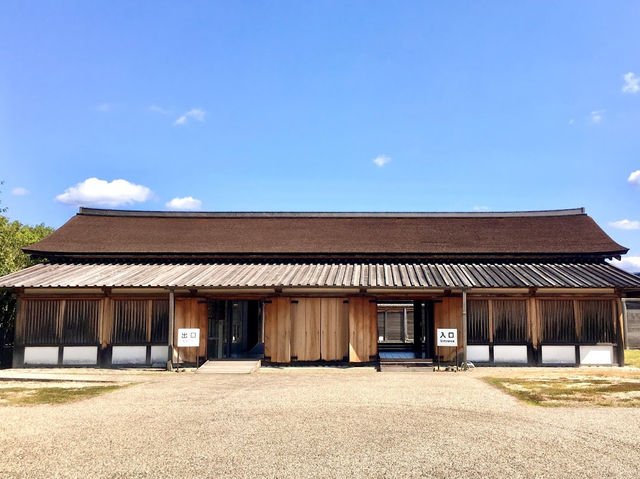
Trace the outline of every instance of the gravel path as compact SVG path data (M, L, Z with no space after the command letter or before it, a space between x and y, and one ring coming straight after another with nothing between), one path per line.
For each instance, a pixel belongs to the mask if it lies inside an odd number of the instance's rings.
M60 406L0 407L0 477L431 477L636 477L640 466L640 409L612 408L542 408L524 405L479 380L476 373L377 373L368 369L308 369L262 370L251 375L156 374L151 380L92 399Z

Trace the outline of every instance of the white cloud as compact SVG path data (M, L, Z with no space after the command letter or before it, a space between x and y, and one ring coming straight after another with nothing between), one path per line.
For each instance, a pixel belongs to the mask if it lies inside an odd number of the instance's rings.
M177 197L166 203L166 207L172 210L196 210L200 209L202 205L201 201L190 196L186 197Z
M602 121L605 110L595 110L590 113L590 116L592 123L598 124Z
M96 106L96 110L102 112L107 112L112 110L113 108L113 104L109 103L103 103Z
M204 121L206 113L203 109L195 108L188 111L181 116L175 121L175 125L183 125L187 123L189 119L193 119L199 121Z
M27 195L30 193L29 190L23 187L16 187L12 189L11 194L17 196L22 196Z
M167 115L171 112L170 111L157 105L150 105L149 107L149 111L156 113L158 113L163 115Z
M485 212L490 210L491 209L487 206L474 206L473 209L474 212Z
M630 256L626 257L623 257L621 261L615 260L610 261L611 264L617 267L633 273L640 272L640 256Z
M618 221L610 222L609 225L615 228L626 230L636 230L640 229L640 221L634 220L623 219Z
M634 94L640 92L640 77L636 76L633 72L629 72L623 75L624 84L622 88L622 93L627 93Z
M391 161L390 157L386 155L378 155L377 157L372 160L375 165L379 167L382 167Z
M640 187L640 170L636 170L630 174L627 180L630 184Z
M569 125L573 125L575 122L575 121L573 118L569 120L568 123Z
M143 202L149 199L151 195L151 191L148 187L135 184L123 179L117 179L110 182L93 177L66 189L63 193L56 196L56 200L64 204L81 205L89 205L115 207L136 202Z

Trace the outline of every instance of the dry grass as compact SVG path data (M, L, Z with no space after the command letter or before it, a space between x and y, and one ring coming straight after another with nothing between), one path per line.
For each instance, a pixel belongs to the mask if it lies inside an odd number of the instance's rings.
M625 350L624 361L625 359L625 365L640 368L640 350Z
M514 396L524 402L539 406L601 406L624 407L640 407L640 377L624 375L616 376L608 374L587 374L568 377L492 377L483 378L488 382Z
M45 404L58 404L85 399L116 390L124 386L121 385L101 385L99 386L73 387L6 387L0 388L0 405L5 406L15 406Z

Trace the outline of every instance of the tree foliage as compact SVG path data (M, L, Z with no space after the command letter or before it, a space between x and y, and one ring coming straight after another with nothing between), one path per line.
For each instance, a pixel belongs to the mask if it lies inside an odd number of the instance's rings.
M33 259L22 251L22 248L38 241L52 233L54 229L41 224L34 226L26 225L16 221L12 221L4 215L8 209L0 207L0 276L31 266L42 261ZM7 358L3 352L5 345L12 346L15 320L16 304L15 299L10 291L0 289L0 363L7 363Z
M34 226L26 225L16 221L10 221L5 215L0 215L0 275L5 275L10 273L27 267L37 263L38 261L32 259L26 254L22 252L22 248L39 241L53 232L53 228L41 224Z

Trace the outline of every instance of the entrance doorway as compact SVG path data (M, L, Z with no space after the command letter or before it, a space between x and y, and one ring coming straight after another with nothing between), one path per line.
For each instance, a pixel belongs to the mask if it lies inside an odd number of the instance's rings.
M434 300L418 300L414 301L378 301L378 351L381 359L396 359L400 360L417 359L434 359L434 304Z
M208 359L255 358L262 358L264 353L262 304L260 301L242 300L213 300L208 302L208 329L207 352Z

